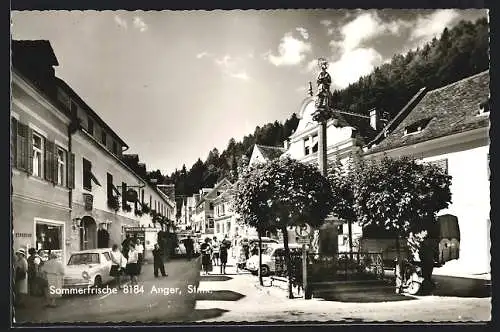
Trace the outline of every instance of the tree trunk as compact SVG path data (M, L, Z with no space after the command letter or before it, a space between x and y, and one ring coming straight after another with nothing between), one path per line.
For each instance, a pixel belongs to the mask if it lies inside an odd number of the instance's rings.
M396 289L396 293L400 293L402 289L403 278L402 263L400 245L400 240L399 233L396 238L396 250L397 254L395 266Z
M288 287L289 299L293 299L292 285L291 281L293 270L292 272L291 262L290 251L288 243L288 232L286 227L282 227L283 236L283 240L285 252L285 260L287 268L288 282Z
M259 282L261 286L263 286L262 271L261 272L262 264L262 231L260 230L258 230L258 234L259 252L259 265L258 272Z
M352 261L353 257L353 246L352 229L352 221L348 220L348 230L349 244L349 248L350 258Z

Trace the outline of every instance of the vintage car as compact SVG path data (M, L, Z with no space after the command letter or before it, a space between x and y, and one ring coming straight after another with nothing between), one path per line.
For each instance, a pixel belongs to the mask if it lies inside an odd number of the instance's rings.
M66 266L63 287L68 288L88 287L89 286L98 288L110 282L114 278L109 275L112 263L111 260L111 248L104 248L100 249L95 249L73 252L70 257Z
M275 269L275 263L276 257L284 256L285 249L283 244L270 244L262 253L262 259L261 272L262 276L267 276L276 272ZM251 256L246 263L246 269L254 274L258 274L259 256L258 255ZM301 253L301 245L295 244L289 244L290 253L294 254Z

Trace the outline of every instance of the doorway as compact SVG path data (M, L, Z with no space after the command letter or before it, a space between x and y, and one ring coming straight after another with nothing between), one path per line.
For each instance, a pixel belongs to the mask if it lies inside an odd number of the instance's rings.
M82 218L80 228L80 249L83 250L93 249L97 248L97 228L95 220L91 216L86 216Z

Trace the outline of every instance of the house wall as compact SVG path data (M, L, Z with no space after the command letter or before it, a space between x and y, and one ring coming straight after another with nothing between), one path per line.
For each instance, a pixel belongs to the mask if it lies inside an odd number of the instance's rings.
M66 242L64 235L70 219L69 198L69 189L45 180L43 174L39 177L30 174L26 171L15 168L12 162L15 154L13 142L11 140L12 188L12 207L13 241L14 249L21 248L37 247L41 234L36 231L36 224L42 224L59 229L59 241L56 252L64 262L66 258ZM14 72L11 90L12 96L11 117L35 131L45 139L50 141L67 150L67 126L70 120L65 117L47 100L41 95L28 83ZM39 246L41 250L47 246Z
M405 155L411 155L425 162L447 159L448 163L448 174L452 176L452 183L450 189L452 196L452 202L447 209L441 210L438 215L450 214L455 215L458 219L460 234L460 240L459 259L455 262L450 262L459 270L477 274L490 272L490 197L489 165L488 156L489 151L488 129L484 128L430 141L412 146L385 152L391 157L397 157ZM381 156L381 154L368 156L372 158Z
M97 225L103 224L110 234L110 246L115 243L119 245L124 237L123 227L133 227L142 226L146 227L153 224L151 216L145 213L141 216L135 215L135 203L127 202L131 207L131 212L123 211L121 196L119 198L121 206L117 212L108 207L107 180L107 172L113 176L113 185L121 192L122 181L128 186L136 186L135 190L138 192L138 199L142 202L142 191L144 191L144 202L151 208L163 213L167 218L172 219L175 215L174 207L160 194L148 185L142 188L137 188L145 183L118 160L83 131L79 131L73 135L73 152L75 156L75 188L73 192L73 208L72 218L82 218L86 216L91 216ZM83 188L83 157L92 163L92 172L99 182L101 186L92 182L91 192ZM79 229L71 233L72 245L71 250L81 250ZM93 194L93 204L92 211L86 211L84 207L84 194ZM97 238L97 232L93 235Z

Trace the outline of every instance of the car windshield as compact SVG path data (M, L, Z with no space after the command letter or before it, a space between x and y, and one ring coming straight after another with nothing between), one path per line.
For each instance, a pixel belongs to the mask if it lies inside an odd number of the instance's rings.
M99 254L97 253L80 253L71 255L69 260L68 265L81 265L94 264L98 264L99 262Z

